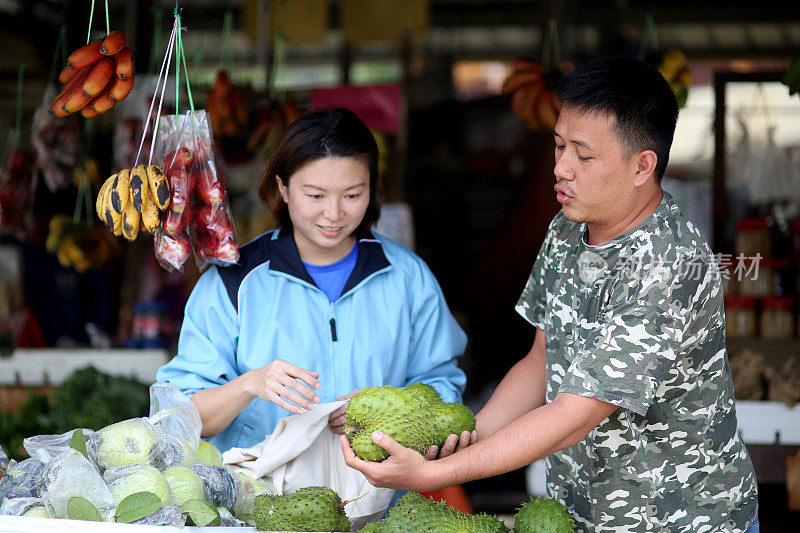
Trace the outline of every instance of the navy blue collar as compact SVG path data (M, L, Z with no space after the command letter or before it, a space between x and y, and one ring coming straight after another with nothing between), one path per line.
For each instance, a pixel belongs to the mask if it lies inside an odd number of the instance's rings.
M284 273L306 282L313 286L317 286L301 261L292 230L277 230L277 237L271 240L271 256L269 269ZM359 239L359 252L356 264L342 291L343 295L371 275L391 265L384 253L381 244L370 231L365 237Z

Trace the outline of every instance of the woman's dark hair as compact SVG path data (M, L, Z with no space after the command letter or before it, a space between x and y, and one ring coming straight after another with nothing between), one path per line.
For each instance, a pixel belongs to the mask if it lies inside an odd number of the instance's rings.
M258 195L272 209L280 228L291 228L292 224L288 210L280 194L275 177L279 176L284 185L288 187L292 175L302 166L314 160L322 158L359 157L363 159L369 169L369 204L361 223L356 230L356 236L363 236L379 218L381 207L381 190L378 172L379 151L373 135L357 115L348 109L340 108L332 108L311 111L303 115L292 123L270 157L258 187Z
M606 57L597 59L577 68L563 80L557 91L557 98L562 101L564 107L579 109L589 113L598 113L616 117L614 128L629 158L641 150L652 150L657 154L656 181L660 182L667 165L678 115L678 106L672 90L659 71L636 59L627 57Z

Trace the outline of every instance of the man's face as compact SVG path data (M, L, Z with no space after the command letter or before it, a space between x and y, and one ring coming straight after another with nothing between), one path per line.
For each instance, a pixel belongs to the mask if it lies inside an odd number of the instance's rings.
M626 158L625 149L614 130L615 117L585 111L579 108L564 107L561 111L554 130L555 144L555 163L554 172L557 182L554 187L559 202L566 217L572 220L597 225L614 224L630 205L635 188L633 183L636 170L635 157Z

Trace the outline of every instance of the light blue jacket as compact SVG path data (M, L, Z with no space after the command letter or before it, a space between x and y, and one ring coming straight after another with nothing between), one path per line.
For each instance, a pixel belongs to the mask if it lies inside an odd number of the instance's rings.
M445 401L460 401L466 378L455 362L466 346L466 336L450 313L438 283L424 262L409 250L378 234L360 240L358 260L340 298L333 304L314 283L301 262L291 230L266 233L241 249L239 265L223 268L212 267L201 276L187 303L176 356L158 371L157 380L171 382L189 396L202 389L215 387L279 358L319 373L320 389L316 391L322 404L361 388L383 385L401 386L419 381L433 385ZM252 447L273 431L279 419L291 413L257 397L219 434L209 440L224 451L232 447Z

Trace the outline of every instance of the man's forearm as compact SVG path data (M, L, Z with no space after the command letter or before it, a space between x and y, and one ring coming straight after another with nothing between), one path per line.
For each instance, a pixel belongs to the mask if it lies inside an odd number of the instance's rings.
M250 403L255 397L247 391L244 385L247 373L225 384L212 388L201 390L194 394L191 399L198 408L202 423L201 437L209 437L216 435L225 429Z
M615 406L594 399L565 394L557 396L555 401L537 408L497 431L487 438L451 456L429 463L430 473L426 484L435 488L440 488L505 473L525 466L552 453L572 446L584 439L594 427L615 411Z
M556 422L557 412L550 403L521 417L495 432L490 436L451 456L430 463L431 481L437 489L474 480L502 474L525 466L554 452L572 445L569 439L574 431L566 425Z

